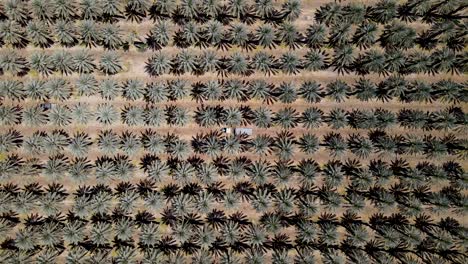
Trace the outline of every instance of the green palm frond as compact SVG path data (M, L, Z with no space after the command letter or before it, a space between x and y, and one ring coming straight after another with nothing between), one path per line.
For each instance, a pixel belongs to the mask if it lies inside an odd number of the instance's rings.
M82 157L86 156L92 143L91 139L88 134L81 132L77 132L70 138L69 149L72 154L77 157Z
M24 109L23 114L23 124L30 126L35 127L47 124L48 120L49 121L47 113L44 110L41 106L37 105L33 105Z
M97 145L102 152L106 154L110 154L115 153L118 148L119 144L119 139L118 135L114 132L110 130L104 130L99 133L99 135L97 139Z
M36 71L42 75L44 76L48 76L52 74L54 70L54 66L52 61L52 57L51 57L43 52L35 52L30 56L30 61L31 69Z
M106 23L101 30L101 35L102 33L101 40L102 46L107 49L112 49L110 50L118 49L125 43L122 39L122 32L119 26L114 24L108 24Z
M109 104L99 104L96 109L96 115L95 113L96 119L97 121L105 125L110 125L118 121L119 119L119 114L117 109L113 106Z
M29 70L29 63L25 58L20 55L14 50L3 50L1 54L0 55L0 68L2 72L8 72L12 74L12 75L16 75L21 76L26 74Z
M62 46L69 47L73 46L77 44L78 44L78 37L77 29L75 25L75 24L70 21L64 20L59 20L55 23L54 34L58 41ZM68 2L70 1L63 0L59 0L62 1Z
M133 101L137 100L143 97L145 92L145 87L144 85L140 80L136 79L129 79L124 82L123 87L123 91L122 95L125 99Z
M122 71L123 68L121 58L116 52L108 51L110 52L105 52L101 57L101 59L99 65L99 69L104 73L107 75L113 75L118 73Z
M53 125L62 127L66 126L72 122L71 112L67 105L54 105L48 114L48 116L49 122Z
M125 106L121 112L121 120L126 124L130 126L137 126L143 124L144 120L144 110L142 107L131 105L127 105L129 106Z
M141 142L138 136L132 132L126 131L121 134L120 139L120 149L126 153L128 155L132 155L136 153L140 150L141 146Z
M98 82L94 76L90 74L84 74L79 76L78 80L76 82L75 87L78 95L81 96L90 96L94 95L97 91L98 86Z
M143 112L145 124L149 125L150 126L157 126L155 127L162 125L163 123L166 119L165 113L163 109L156 107L151 107L147 106L144 110L144 114Z
M95 63L94 62L94 58L92 54L91 54L86 50L80 50L80 51L75 54L74 53L73 59L74 71L75 71L81 74L84 73L92 73L96 67Z
M49 26L45 23L41 21L30 21L27 26L26 31L30 40L33 45L38 47L45 48L49 48L54 43Z
M92 172L92 168L93 168L90 161L86 158L84 157L80 157L82 158L76 158L71 161L68 171L71 178L76 181L83 182L87 180L90 174L91 176Z
M72 88L68 80L67 80L63 78L51 78L46 82L45 87L44 87L47 92L49 97L55 99L55 100L64 101L70 98L72 94Z
M17 80L2 80L4 81L0 81L0 97L4 97L8 98L12 100L19 101L24 99L29 95L28 92L27 87L24 86L23 82L21 82Z
M112 100L119 96L121 92L122 87L120 85L115 79L108 78L101 81L98 88L100 94L102 98L108 100Z

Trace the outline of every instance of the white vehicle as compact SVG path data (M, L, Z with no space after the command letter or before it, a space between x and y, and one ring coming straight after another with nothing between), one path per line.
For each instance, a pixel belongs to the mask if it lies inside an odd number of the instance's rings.
M221 131L227 134L235 133L233 134L237 135L243 134L251 136L253 132L253 130L251 128L222 128Z

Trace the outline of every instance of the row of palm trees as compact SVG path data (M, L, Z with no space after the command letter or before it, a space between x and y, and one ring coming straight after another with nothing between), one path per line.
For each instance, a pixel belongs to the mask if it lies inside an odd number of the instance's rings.
M368 191L348 191L345 197L341 197L333 188L305 186L299 189L278 189L272 184L254 186L246 182L240 182L231 189L227 189L218 183L204 188L195 183L184 185L170 184L157 191L152 181L142 181L136 185L122 183L113 190L104 185L82 186L74 193L73 208L65 215L57 211L52 214L46 200L55 197L56 209L60 209L60 202L68 194L60 184L48 185L45 190L35 183L20 188L12 183L3 185L0 193L7 202L6 207L31 209L39 206L45 211L44 215L28 214L22 227L14 229L21 221L16 212L5 210L1 216L2 230L16 230L14 236L6 237L2 245L2 257L16 257L17 252L28 252L29 258L36 254L45 255L41 249L62 252L66 243L72 246L66 260L82 261L88 251L93 254L103 253L104 258L115 248L118 264L123 250L142 251L146 260L148 251L155 250L156 257L163 258L177 254L181 260L188 257L198 258L201 253L205 255L204 261L230 254L239 259L244 252L248 264L251 257L261 262L265 253L273 251L273 259L290 263L292 257L301 260L305 253L306 259L294 263L309 263L314 259L312 252L317 249L325 262L338 259L362 260L399 261L416 259L446 261L453 263L463 263L466 258L460 246L464 238L465 228L455 219L448 217L436 220L421 212L422 204L438 207L440 201L448 201L448 207L460 207L461 191L447 186L439 192L432 192L426 188L409 189L400 183L387 190L376 186ZM374 212L367 221L359 218L352 208L340 216L326 211L320 213L322 207L333 207L333 203L356 201L359 196L375 204L394 204L400 212L388 216ZM209 206L206 200L224 204L228 208L239 201L251 203L260 213L259 222L254 223L240 210L230 214ZM151 208L164 207L161 218L157 219L150 209L133 212L139 197ZM320 214L317 220L306 219L310 214ZM294 230L295 236L286 235L286 228ZM338 234L338 228L344 228L343 239ZM122 254L133 260L136 254ZM170 231L164 230L164 225L169 225ZM349 193L358 195L351 199Z
M77 132L71 135L62 130L54 130L48 133L41 131L36 131L30 136L24 137L17 130L9 130L1 135L0 150L13 153L17 150L22 150L26 153L34 156L48 154L52 156L51 160L57 158L57 154L61 160L68 158L60 154L66 150L76 157L86 157L90 151L92 145L97 146L97 150L105 154L113 154L119 152L132 156L143 151L157 155L166 154L172 157L185 159L194 154L205 154L212 158L222 155L233 155L237 156L248 153L252 153L263 156L275 156L282 160L288 160L299 154L311 155L320 150L326 150L333 157L340 157L345 154L353 154L360 159L367 158L373 154L400 155L424 155L428 158L435 158L445 156L457 156L462 159L467 158L467 140L450 134L439 137L430 135L420 136L409 134L390 135L380 130L371 131L365 135L354 133L347 135L330 131L321 137L309 132L295 136L291 132L283 131L271 136L264 134L260 134L251 138L244 135L228 135L224 136L216 130L206 134L198 134L190 140L182 139L174 134L161 135L153 130L146 130L140 134L128 131L118 134L110 130L101 130L96 138L92 138L84 132ZM9 163L5 161L5 166Z
M77 24L67 21L59 20L54 25L49 25L43 22L32 20L24 27L14 21L6 20L0 23L0 44L9 44L16 48L24 48L31 43L34 47L49 48L56 44L66 47L81 45L91 48L98 46L112 50L119 49L128 50L132 45L141 50L148 48L156 50L173 45L179 48L196 47L202 48L213 47L222 50L228 50L234 46L250 51L259 48L274 49L281 45L285 45L291 49L306 47L324 51L326 47L339 49L344 47L366 49L378 44L389 52L411 49L417 46L425 50L434 50L439 46L443 46L448 52L462 51L465 44L463 36L465 32L463 27L455 23L447 26L442 22L434 25L429 29L422 32L418 35L414 29L402 23L394 22L385 26L382 33L378 36L379 28L377 24L369 23L363 23L354 30L352 24L343 23L327 27L322 24L312 24L302 33L293 23L283 23L277 26L263 24L253 28L243 23L235 23L227 27L217 21L211 21L201 26L191 22L182 24L178 29L167 21L157 21L146 36L140 36L134 32L124 32L119 25L112 23L100 23L89 20L84 20Z
M310 50L304 56L290 51L276 56L260 51L248 56L235 52L227 56L222 56L211 50L206 50L199 54L185 49L176 54L171 56L166 53L160 52L154 54L148 58L145 64L145 72L154 77L166 74L183 75L183 74L202 75L209 73L215 73L219 76L224 77L231 75L249 76L256 73L267 76L279 74L295 75L305 71L320 71L332 69L341 74L353 72L361 76L369 74L377 74L385 77L392 74L405 75L414 73L425 74L447 73L458 74L465 72L465 55L445 49L436 51L429 55L422 53L413 53L408 56L401 52L384 53L376 50L370 50L356 57L347 45L344 49L336 49L333 56L329 56L326 51ZM121 72L123 67L119 54L114 52L106 52L101 55L99 63L95 62L94 56L85 49L74 54L63 50L57 51L50 55L43 52L33 53L29 59L11 50L5 50L0 56L0 72L15 75L22 76L33 70L44 76L48 76L55 72L65 75L76 73L83 74L97 72L112 75Z
M462 51L465 44L464 36L465 32L461 22L447 25L443 22L433 24L430 28L419 33L412 27L402 22L395 21L384 26L381 30L378 24L370 22L364 22L355 26L347 22L327 26L320 23L310 24L305 31L301 31L295 24L286 22L278 25L263 24L256 26L251 26L241 23L234 23L227 27L217 21L213 21L200 25L190 22L176 28L169 21L159 21L154 24L149 33L145 37L143 42L141 38L135 43L137 47L143 48L147 47L156 50L173 45L180 48L195 47L203 48L212 47L221 50L227 50L234 46L249 52L258 48L273 49L283 45L290 49L307 48L315 49L338 48L345 46L366 50L375 45L379 45L388 52L411 49L418 47L426 51L435 50L439 45L453 51Z
M444 73L459 74L465 72L464 54L445 49L437 50L428 55L417 51L407 55L402 52L397 51L389 53L384 53L377 50L370 50L355 57L352 47L345 46L335 49L331 57L326 51L310 50L304 55L290 51L285 52L276 56L262 51L257 52L250 56L235 52L227 56L219 55L213 51L207 50L198 55L188 50L183 50L172 56L162 52L156 53L146 60L145 70L149 75L154 77L169 74L181 75L185 74L202 75L208 73L214 73L223 77L230 75L248 76L259 73L267 76L280 74L295 75L305 71L319 71L331 69L341 74L355 73L362 76L369 74L375 74L386 76L391 74L406 75L415 73L420 74L429 74Z
M0 6L0 18L12 20L24 25L33 18L49 23L53 23L57 20L91 20L111 22L115 23L122 19L139 22L148 17L154 20L168 19L181 24L192 20L202 23L208 20L217 20L226 24L236 19L251 23L258 21L263 21L271 23L278 23L282 21L292 21L298 18L301 11L301 2L297 0L287 0L280 7L270 0L264 1L239 1L231 0L226 2L206 0L194 1L171 1L131 0L127 1L117 0L88 0L82 1L72 0L68 1L56 0L34 0L30 1L8 0Z
M247 50L251 50L258 46L266 48L273 48L282 43L293 49L302 46L318 48L327 45L334 48L354 45L360 48L367 48L377 43L387 50L412 48L417 45L424 49L430 50L436 48L440 44L444 44L448 49L461 51L465 45L464 36L465 32L461 22L462 16L452 17L448 23L446 19L437 19L432 22L431 28L423 31L418 35L412 27L400 21L388 19L382 22L387 23L381 35L378 37L379 26L377 21L372 21L366 13L370 9L363 6L355 6L341 9L339 5L329 4L318 10L316 14L316 20L320 23L310 25L305 33L301 33L294 24L282 20L287 17L296 18L300 13L290 10L283 13L274 11L270 14L273 25L263 24L254 31L250 31L248 25L252 22L252 18L245 14L241 15L246 23L232 23L226 31L223 24L230 24L230 18L226 17L227 21L210 20L204 19L207 25L199 26L193 21L184 21L183 16L179 16L174 20L182 27L173 33L170 23L165 20L158 21L144 40L133 32L125 39L123 30L114 22L106 23L95 22L92 17L87 17L77 25L63 18L59 19L51 26L47 23L52 21L52 15L41 15L41 17L48 17L48 21L30 20L27 10L21 12L20 8L10 10L11 18L0 23L0 36L4 43L12 45L18 48L25 48L29 43L42 48L49 48L56 42L67 47L74 46L80 44L90 47L98 45L108 49L121 49L128 50L131 45L141 48L149 47L153 49L159 49L168 45L171 38L176 46L181 47L197 46L202 47L212 46L225 50L234 44ZM290 3L285 5L292 9L298 7L297 3ZM453 10L462 11L463 7L455 4ZM352 28L357 25L354 34ZM335 20L343 23L334 23ZM259 1L265 3L270 1ZM142 13L137 13L137 17Z
M347 205L347 212L355 214L364 210L363 202L368 202L374 207L384 211L396 209L403 215L410 217L418 217L422 212L422 206L429 206L433 212L439 215L451 211L463 215L466 210L461 188L454 187L449 185L441 188L440 191L433 191L422 179L417 185L401 176L402 182L387 187L372 183L373 179L368 184L355 173L343 176L351 179L352 184L346 186L346 192L342 194L336 192L336 187L326 184L319 186L301 185L297 188L277 188L272 182L255 185L247 181L239 181L231 188L227 188L218 180L204 185L193 182L162 185L159 190L155 189L156 183L151 180L142 180L135 185L128 182L120 182L114 190L103 184L92 186L84 185L79 187L74 194L70 194L58 183L49 184L44 188L36 182L25 185L21 188L13 184L4 184L0 193L3 202L1 220L5 215L26 214L32 211L40 212L37 217L53 217L61 212L67 201L72 203L70 212L83 219L104 217L111 213L122 213L128 216L135 214L139 204L145 204L147 211L154 212L163 211L162 215L168 211L173 214L173 219L169 218L167 223L173 228L178 225L173 220L197 215L207 217L220 206L226 209L233 209L241 203L246 203L253 207L256 213L262 214L276 212L288 215L296 213L299 221L304 221L320 212L331 212L343 205ZM259 222L264 224L261 216ZM26 217L26 223L30 222Z
M12 258L19 259L23 262L50 263L56 260L58 255L65 254L67 262L74 263L88 262L93 263L113 262L118 263L132 263L138 261L145 263L211 263L215 261L221 263L263 263L270 260L274 263L314 263L318 261L325 263L342 263L347 260L356 262L369 261L392 263L400 262L404 263L413 262L463 263L466 259L461 249L457 246L461 237L460 223L451 218L445 218L437 222L432 222L430 217L423 215L418 219L421 226L407 222L397 223L398 215L387 217L380 215L373 215L373 220L389 222L383 230L379 229L353 215L342 216L341 220L330 221L325 215L318 222L306 221L301 222L279 214L264 215L268 218L281 218L280 225L297 229L300 235L297 240L289 239L282 231L268 237L266 228L260 225L242 221L237 218L245 215L240 212L229 216L224 216L220 223L212 222L205 224L199 223L195 217L195 221L182 220L177 224L182 225L174 234L166 235L157 233L152 235L158 228L158 222L143 212L146 219L134 219L123 216L116 216L115 222L119 226L113 227L109 220L97 220L89 224L92 228L89 232L80 227L84 224L78 218L60 222L54 220L50 223L38 223L19 230L17 239L7 238L8 248L2 251L2 258L7 260ZM66 228L67 236L76 234L79 240L70 251L66 252L58 243L48 247L53 241L41 241L42 236L50 235L54 238L61 237L63 232L60 227ZM136 240L119 238L136 229L142 230ZM337 233L338 226L347 229L346 239L339 239ZM39 232L40 236L27 236L32 231ZM399 241L410 240L406 242L396 243L392 238ZM267 256L268 251L272 253L271 258ZM391 232L397 233L390 237ZM313 251L319 251L318 256Z
M170 178L179 183L188 183L195 181L208 185L220 180L228 180L236 183L247 179L252 183L260 185L273 181L280 186L286 186L290 183L297 180L305 185L316 184L321 178L326 186L341 186L347 178L352 181L350 187L354 194L365 195L362 190L377 185L385 185L393 182L392 178L397 179L408 187L417 188L430 184L439 184L449 181L451 187L466 189L466 174L460 162L452 161L445 162L441 165L434 164L427 161L422 161L412 168L405 159L397 158L390 162L372 158L367 165L362 165L359 160L351 159L344 161L332 159L320 164L309 158L300 159L295 163L291 160L281 159L270 161L260 158L250 158L243 156L232 157L231 153L224 153L219 150L217 154L212 151L207 154L216 154L210 162L195 155L179 155L178 145L179 141L156 143L148 141L149 137L142 143L148 152L140 158L139 167L136 165L137 161L130 158L134 153L128 155L118 154L118 143L110 143L104 140L106 135L99 138L98 145L106 155L100 156L94 161L89 160L86 156L87 149L78 149L76 139L72 139L69 148L76 157L70 158L60 153L66 146L66 142L53 142L56 146L46 148L47 153L40 153L29 146L25 147L25 151L35 151L35 156L51 155L43 162L37 158L24 158L16 154L11 154L4 158L0 163L2 170L0 175L2 179L6 181L16 176L36 176L43 175L53 181L68 178L80 183L87 180L95 178L100 182L106 182L110 180L124 181L131 180L136 176L144 173L145 179L149 179L158 183L165 182ZM162 152L170 154L168 158L162 159Z
M64 50L55 51L54 53L49 55L43 52L34 52L29 59L27 59L14 50L4 49L0 55L0 75L7 73L19 76L23 76L32 71L34 71L46 77L55 73L59 73L62 75L70 75L74 73L84 74L96 72L100 72L107 75L113 75L122 71L123 65L121 57L118 53L110 51L102 53L99 62L95 62L95 58L86 50L82 50L74 54L68 51Z
M385 129L401 127L407 129L420 129L428 131L446 130L465 131L467 123L466 113L459 107L449 107L441 110L431 111L416 110L403 108L395 112L380 108L365 110L354 109L346 111L342 108L333 108L327 113L316 107L309 107L300 112L291 107L287 106L274 111L267 107L263 106L255 108L245 105L225 107L221 105L199 106L194 112L184 107L170 104L163 106L145 105L147 106L127 105L120 108L108 103L102 103L93 108L85 102L68 105L53 104L49 110L45 104L32 104L23 108L18 105L0 105L0 124L7 126L22 125L33 127L41 126L49 124L54 126L65 127L71 124L85 125L95 121L104 126L123 124L130 127L143 126L160 127L168 125L182 127L194 122L200 127L229 127L252 126L265 129L275 127L286 129L301 127L308 129L317 129L326 125L333 129L349 128L358 129Z
M325 84L314 81L304 81L284 82L277 84L260 79L256 79L248 81L237 79L217 80L211 80L204 82L192 82L182 79L149 82L145 83L139 79L129 79L122 81L112 78L107 78L100 80L90 74L82 74L73 82L67 79L58 77L52 77L45 79L31 79L26 81L11 79L0 80L0 97L16 101L21 101L27 99L45 101L52 99L59 101L65 101L73 95L84 96L94 96L98 95L105 100L112 100L122 97L129 101L142 100L148 103L164 103L168 101L177 101L189 98L203 104L203 102L233 100L239 102L247 102L253 100L259 100L268 105L278 102L289 104L301 99L308 103L319 103L326 99L338 102L344 102L352 97L364 102L375 100L386 102L394 100L405 103L419 102L426 103L437 101L454 104L468 102L468 95L465 83L447 79L431 83L420 80L410 81L400 76L391 76L379 82L374 82L365 78L359 78L353 84L338 79Z

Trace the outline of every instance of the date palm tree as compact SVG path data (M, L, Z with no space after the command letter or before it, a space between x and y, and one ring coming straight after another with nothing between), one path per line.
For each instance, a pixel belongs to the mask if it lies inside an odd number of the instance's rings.
M70 151L74 156L79 157L85 157L89 151L89 147L92 145L92 141L88 134L87 134L83 132L77 132L70 138L70 142L68 146Z
M416 39L416 33L414 29L400 23L394 22L393 23L386 25L384 30L379 39L380 45L387 50L399 49L403 49L405 50L410 48L414 46Z
M20 147L23 141L22 136L17 130L11 130L13 129L9 130L4 133L0 134L0 151L5 152L8 150L14 150Z
M261 46L264 48L274 49L279 43L274 29L271 25L265 24L261 25L256 29L255 34L256 39L255 40L256 44Z
M73 56L74 71L75 71L81 74L84 73L92 73L96 67L95 63L94 62L94 58L89 52L85 50L81 50Z
M73 220L75 221L67 221L64 226L63 229L63 234L64 240L68 243L75 245L81 242L85 239L85 223L82 222L78 220Z
M295 75L299 73L302 68L300 59L296 54L289 51L283 54L282 54L279 60L279 68L281 69L283 73L290 75L290 74Z
M121 112L121 120L126 124L130 126L137 126L143 124L144 120L144 110L140 107L136 106L126 105Z
M312 154L318 150L319 146L319 142L318 138L314 135L310 133L308 133L303 135L299 138L299 139L297 143L301 151L307 154Z
M296 127L299 121L299 117L296 110L290 107L285 107L276 112L274 117L273 120L276 124L280 126L284 129L288 129Z
M180 52L172 59L171 66L172 66L171 71L178 75L186 73L193 73L196 69L197 68L196 61L196 56L189 50L185 50L185 49Z
M99 82L98 84L98 82L94 76L90 74L84 74L80 75L76 82L75 87L78 95L81 96L90 96L95 95L98 89Z
M143 116L144 118L145 124L152 126L158 126L162 125L166 118L164 110L162 108L146 106L144 110Z
M15 106L1 105L0 108L0 124L7 126L16 125L16 124L20 124L22 119L21 116L22 112L22 108L19 106Z
M122 14L123 7L121 2L117 0L103 0L101 1L102 9L102 13L104 20L105 21L112 22L123 17Z
M69 167L68 172L71 178L77 181L83 182L84 181L88 179L88 175L92 174L92 167L91 163L87 158L83 157L77 157L79 158L74 158L71 162Z
M94 47L100 43L102 36L100 28L98 24L92 20L82 20L81 24L79 26L79 31L81 38L81 43L85 45L85 46L89 48Z
M71 114L73 121L79 124L87 124L94 118L94 114L90 109L89 104L85 103L78 103L74 105L73 105L71 109Z
M26 31L31 42L34 46L37 46L43 48L48 48L55 43L54 42L54 41L51 34L50 29L48 25L41 21L32 21L28 23L26 30Z
M115 79L108 78L103 80L99 83L99 85L98 90L102 98L106 100L112 100L119 96L121 92L122 87L121 86Z
M129 0L131 1L127 1L125 8L125 14L128 20L137 22L141 22L144 17L146 17L148 11L151 6L151 5L150 1L146 0Z
M278 133L272 145L275 153L278 157L278 158L282 160L286 160L290 159L293 155L294 154L294 150L295 140L293 135L291 132L283 131L279 133Z
M5 20L1 22L0 23L0 40L1 38L3 43L11 45L15 48L24 48L28 45L29 41L26 37L26 33L24 29L21 25L14 21L10 20Z
M145 67L145 71L150 75L153 76L157 76L168 73L171 71L172 67L171 63L171 59L165 53L159 52L150 57L146 63Z
M42 75L47 77L48 76L52 74L54 70L54 68L51 57L42 52L35 52L30 56L30 61L31 69L36 71Z
M234 52L227 60L226 67L227 65L227 71L232 74L236 74L242 76L247 76L253 73L252 68L252 67L249 63L249 59L245 57L245 56L238 52Z
M55 18L56 18L53 6L53 2L52 1L33 0L30 4L31 12L32 16L38 19L38 20L50 23L54 22Z
M119 117L119 113L115 107L109 104L103 103L105 104L99 104L96 109L96 115L95 113L96 119L97 121L105 125L110 125L118 121Z
M354 91L352 92L356 97L358 99L362 101L366 101L366 102L375 98L376 96L377 91L378 87L372 82L369 79L361 78L354 84Z
M114 132L110 130L104 130L99 132L99 134L96 141L97 141L97 145L99 148L99 150L106 154L108 154L115 153L118 147L119 141L118 135Z
M146 42L148 46L149 47L153 50L159 50L164 47L165 47L169 44L170 40L171 30L171 26L168 21L164 20L158 20L150 31L147 35L146 38Z
M74 69L74 60L72 55L69 51L61 50L59 51L54 52L50 58L54 69L62 74L69 75L73 73Z
M277 36L279 41L287 46L291 49L296 49L300 47L300 44L303 38L302 34L299 32L294 24L288 22L284 22L280 25L279 30Z
M102 44L101 44L104 48L112 50L118 49L124 45L125 44L123 39L122 38L122 33L120 27L116 25L108 23L106 23L101 29L101 33L102 35L100 40Z
M337 102L342 102L348 98L350 93L350 89L349 85L344 82L340 80L337 80L327 84L325 94L333 99Z
M351 38L351 24L344 22L345 23L340 23L333 25L330 29L328 41L329 46L333 48L340 47L347 45L350 42Z
M48 118L47 114L40 106L36 105L30 107L28 107L24 109L22 117L23 123L24 124L28 126L35 126L44 125L48 122Z
M27 97L30 97L31 99L35 99L38 97L42 97L44 93L44 91L43 90L39 92L33 91L32 92L28 89L30 88L27 83L26 86L21 82L17 80L3 80L5 81L0 81L0 96L4 98L8 98L15 101L19 101L23 100ZM44 88L42 87L37 87L40 88Z
M81 15L81 19L86 20L96 20L102 16L103 9L102 8L102 4L100 1L92 0L84 0L80 2Z
M306 102L311 103L316 103L320 102L323 96L323 89L319 83L315 81L307 81L302 83L298 91L298 93Z
M370 13L372 20L382 24L385 24L395 18L398 14L398 7L396 2L392 0L380 0L375 6L371 8Z
M65 105L63 106L57 105L52 108L48 114L48 118L50 123L53 125L63 127L70 124L72 120L71 115L70 109Z
M159 20L159 17L168 18L170 18L174 14L176 7L177 9L177 4L169 0L161 0L163 1L154 2L152 6L150 7L149 14L151 18L155 21Z
M301 160L297 166L297 169L298 173L301 177L301 182L308 184L313 183L315 183L314 182L321 171L319 164L317 162L310 159L304 159L306 160Z
M79 41L78 40L78 31L75 25L71 21L63 20L59 20L55 23L54 32L55 37L56 36L57 40L60 44L61 45L67 47L71 47L77 45Z
M66 80L62 78L51 78L46 82L44 87L49 97L55 99L55 100L64 101L70 98L72 94L72 88L69 82Z
M337 48L334 49L334 53L333 58L330 64L331 67L340 74L349 73L351 72L353 63L354 63L355 59L353 55L353 47L349 45Z
M173 41L176 46L182 48L187 48L191 46L200 46L202 45L201 40L202 35L201 34L201 29L194 22L190 21L186 23L174 34L174 36Z
M333 25L339 22L343 17L343 7L337 3L330 3L323 5L318 8L315 13L315 19L318 23L322 23L326 25L327 26Z
M184 126L189 122L190 116L190 115L187 109L174 105L167 105L165 108L167 124L177 126Z
M343 154L344 152L347 148L348 147L346 142L342 135L338 133L330 132L325 135L323 139L323 143L321 145L323 146L331 152L331 154L335 156Z
M99 64L99 68L101 71L107 75L113 75L118 73L123 70L121 58L120 57L117 53L108 51L102 54L101 59Z
M250 99L250 97L246 88L246 83L240 80L236 79L232 79L225 81L223 84L223 98L226 99L237 100L238 102L242 102L246 101Z
M260 51L255 54L252 59L252 66L254 70L259 71L269 76L273 74L273 75L278 72L277 71L276 67L277 63L275 57L262 51Z
M16 51L9 50L5 50L1 55L0 53L0 68L2 72L8 72L14 75L22 76L26 74L29 70L29 64L27 60L23 57L19 55Z
M361 54L356 58L354 68L356 72L360 75L365 75L371 73L376 73L380 75L387 76L389 72L390 68L386 64L386 56L381 52L373 49Z
M371 140L360 135L356 134L352 134L348 139L347 145L348 145L349 150L360 158L366 158L372 153L373 149L373 145Z
M255 39L254 38L253 33L249 31L249 30L245 24L239 23L231 26L231 27L228 34L230 44L235 45L239 47L248 51L248 50L252 50L253 46L253 42L251 40Z
M377 31L377 25L373 23L362 23L356 30L354 34L352 39L352 43L361 49L367 49L376 43L377 39L376 37Z
M318 23L320 24L312 24L308 26L304 39L304 43L311 49L319 49L324 46L327 40L327 28L325 25Z
M132 155L136 153L140 150L141 146L141 142L139 136L129 131L125 131L120 135L119 139L120 141L119 148L123 151L128 155Z
M69 169L69 161L67 157L62 154L60 154L49 157L44 167L43 174L47 177L48 177L52 180L57 180L67 174L67 170Z
M53 2L53 7L55 11L55 14L59 19L67 21L77 18L77 11L79 10L77 6L75 1L60 0L56 0L54 1Z

